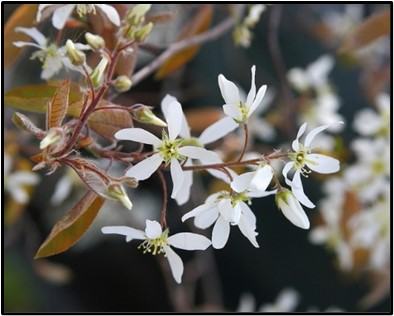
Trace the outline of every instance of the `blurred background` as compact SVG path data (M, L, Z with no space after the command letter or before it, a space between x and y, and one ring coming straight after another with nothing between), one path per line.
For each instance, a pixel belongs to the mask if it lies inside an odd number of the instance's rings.
M4 213L3 220L3 313L103 312L270 312L392 312L391 287L391 172L390 168L392 57L391 26L391 4L338 4L278 4L255 7L261 14L254 24L243 23L256 5L243 7L244 12L233 28L215 40L202 45L195 56L176 71L158 78L154 74L112 101L126 106L138 102L155 107L155 113L160 116L159 105L165 94L169 93L179 98L195 136L220 117L223 102L217 82L218 75L223 74L247 93L250 87L250 67L256 65L256 86L268 84L268 91L251 130L251 150L266 153L279 148L287 150L302 123L308 121L308 128L343 120L343 127L332 128L316 142L320 150L341 160L341 171L334 175L312 175L303 181L307 194L317 207L306 212L311 222L311 230L303 230L294 226L278 211L273 197L253 200L252 209L256 215L259 249L254 248L236 227L231 229L230 238L224 249L199 252L178 251L185 264L183 284L175 285L166 260L157 256L144 255L134 243L126 243L120 236L102 235L101 226L126 225L143 229L146 218L159 219L162 196L159 179L155 176L143 182L138 189L127 191L134 205L131 213L119 203L107 201L92 225L79 242L64 253L47 258L34 260L34 255L57 221L72 208L84 192L84 185L73 172L64 168L49 176L42 172L32 173L33 162L28 158L38 152L38 141L29 134L17 129L10 120L15 109L4 107L3 128ZM176 5L154 4L150 13L173 12L168 22L156 24L146 42L163 47L176 40L180 30L202 10L208 10L212 27L223 21L236 6L220 5ZM203 202L206 196L223 187L221 182L203 174L194 178L191 201L180 207L169 200L168 223L173 233L194 229L190 223L181 223L181 216ZM23 85L40 83L40 62L28 60L33 50L28 49L3 75L4 92ZM213 145L229 160L243 141L241 131ZM139 69L155 58L149 50L141 50L135 69ZM20 4L2 4L6 23ZM45 115L26 113L37 126L44 126ZM124 170L115 164L112 171L120 176ZM62 35L76 38L76 29ZM201 233L211 236L211 228ZM43 26L52 36L50 26ZM128 144L124 150L136 149Z

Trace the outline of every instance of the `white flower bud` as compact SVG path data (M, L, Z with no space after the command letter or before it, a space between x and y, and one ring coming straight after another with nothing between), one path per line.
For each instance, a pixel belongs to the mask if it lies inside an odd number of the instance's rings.
M90 75L90 77L94 86L96 87L100 86L104 76L104 72L108 64L108 59L104 57L101 60L94 70L92 72Z
M129 90L131 88L132 84L131 80L127 77L127 76L123 75L116 78L113 85L118 92L125 92Z
M76 66L78 66L84 63L86 58L85 54L81 51L76 48L73 42L69 39L68 39L65 46L66 46L67 53L72 64Z
M117 183L111 183L108 188L108 192L109 196L120 201L127 209L131 209L132 207L132 203L126 193L122 185Z
M101 36L92 34L92 33L87 32L86 34L85 32L85 38L87 42L94 50L98 50L104 47L105 47L105 42L103 38Z
M140 122L154 125L162 127L166 127L167 125L166 123L156 116L155 115L147 106L142 106L133 111L133 115L134 119Z

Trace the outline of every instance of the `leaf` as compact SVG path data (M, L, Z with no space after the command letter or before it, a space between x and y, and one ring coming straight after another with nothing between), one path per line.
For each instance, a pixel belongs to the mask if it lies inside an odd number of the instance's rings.
M26 47L20 48L13 45L13 42L18 41L29 41L30 38L26 35L19 32L15 32L15 27L32 27L34 24L38 6L38 4L23 4L19 6L8 20L4 28L3 39L3 49L4 55L3 64L6 69L12 65L23 51Z
M71 211L58 222L53 228L50 234L38 250L34 259L46 257L66 251L80 239L90 226L97 215L105 200L104 198L98 196L91 191L88 191L78 202Z
M386 35L390 35L391 25L391 15L390 10L385 10L367 18L363 23L356 27L344 41L339 49L339 53L346 53L358 50L368 45L380 37Z
M22 114L17 112L14 112L11 120L17 127L22 129L33 134L37 136L44 133L44 131L35 126L34 123L31 122L29 118Z
M111 140L114 139L114 134L121 129L132 127L133 125L132 117L128 111L119 109L105 109L107 110L98 111L94 112L89 118L88 122L90 127L97 133L103 137ZM99 106L103 106L110 107L114 105L106 101L102 101Z
M71 80L69 79L63 82L56 91L54 96L51 102L48 102L47 119L47 130L54 127L60 127L63 120L66 114L68 108L69 98L70 84Z
M186 25L177 40L181 40L195 36L204 32L209 28L212 19L213 11L212 5L205 4L199 7L199 10L192 20ZM158 70L155 75L155 78L159 80L167 76L184 65L194 57L197 53L199 49L200 45L195 45L187 48L177 53L167 60Z
M47 84L37 85L27 85L13 89L7 92L4 97L4 104L11 107L29 112L46 113L48 102L52 101L55 94L62 82L55 81ZM75 83L71 83L69 94L69 107L67 113L73 116L78 116L81 108L83 95L80 91L80 86Z
M217 121L223 117L223 111L221 108L213 107L207 107L205 108L198 108L189 110L185 112L186 117L189 125L192 131L198 134Z

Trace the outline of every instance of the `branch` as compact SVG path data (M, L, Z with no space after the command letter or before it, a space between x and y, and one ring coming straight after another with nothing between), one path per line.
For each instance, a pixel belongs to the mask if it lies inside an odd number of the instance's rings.
M172 44L156 59L152 62L140 70L132 76L131 80L134 86L154 72L172 56L182 50L191 46L211 41L217 38L223 34L231 28L234 24L234 17L229 17L210 30L200 35L195 36Z

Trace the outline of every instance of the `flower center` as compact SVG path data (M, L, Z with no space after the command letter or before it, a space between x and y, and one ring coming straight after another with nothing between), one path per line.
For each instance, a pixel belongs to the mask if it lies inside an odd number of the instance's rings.
M157 148L165 163L167 166L171 161L172 159L185 160L185 159L186 158L179 154L178 149L180 145L181 145L183 141L182 139L173 141L169 140L167 135L163 133L163 140L161 146Z
M168 245L168 241L167 240L169 231L167 228L162 234L160 237L153 239L147 239L142 242L138 247L138 249L143 248L143 253L150 253L153 255L159 254L163 253L165 256L164 246Z
M83 17L84 15L92 13L92 14L96 14L96 10L94 5L92 4L78 4L77 7L77 12L80 17Z
M236 122L240 124L246 122L248 117L249 110L247 106L241 101L237 104L237 107L239 110L241 114L241 119L235 120Z
M316 164L316 162L307 159L307 157L311 152L311 148L303 147L300 144L300 148L298 152L290 154L289 157L290 158L295 161L295 169L300 170L303 176L307 177L310 172L311 174L311 171L305 167L305 164L308 163L312 164Z

